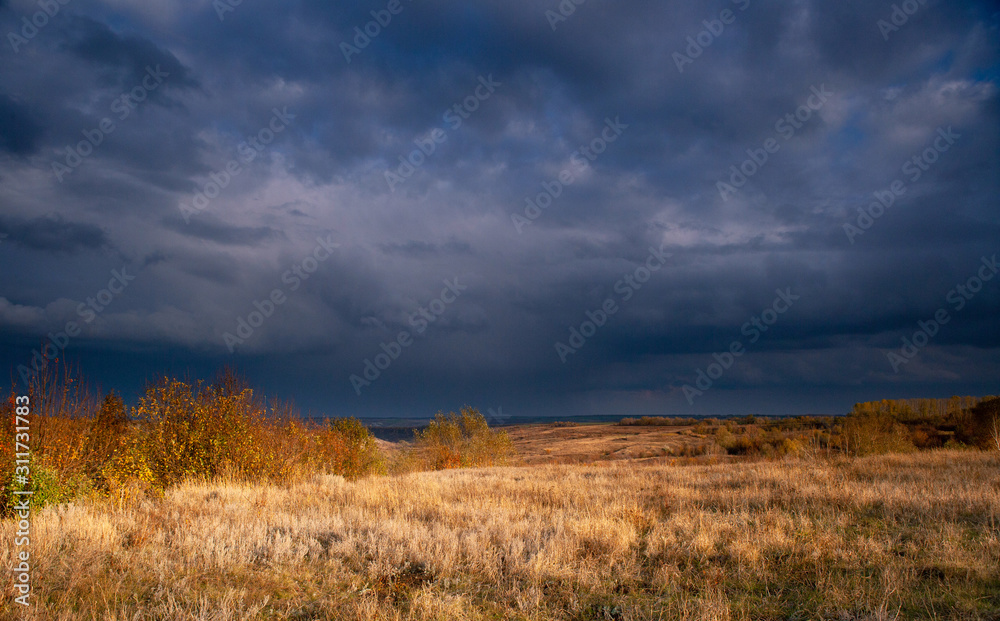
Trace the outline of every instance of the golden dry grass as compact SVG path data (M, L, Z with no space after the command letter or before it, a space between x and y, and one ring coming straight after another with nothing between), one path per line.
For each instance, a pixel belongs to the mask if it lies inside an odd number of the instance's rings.
M667 427L647 426L621 426L604 423L591 424L542 424L513 426L506 429L522 461L529 465L553 463L582 463L600 460L651 458L680 453L685 446L692 447L712 440L704 441L693 432L693 426L671 426Z
M120 507L101 500L42 509L33 522L34 619L450 619L888 619L901 618L998 619L1000 607L1000 460L996 453L936 451L849 459L776 461L679 467L621 461L598 466L562 465L427 472L349 481L331 475L285 486L187 483L167 491L163 498ZM0 525L2 541L13 541L13 524ZM7 597L0 612L9 619L16 611ZM2 552L3 564L11 565L10 544Z

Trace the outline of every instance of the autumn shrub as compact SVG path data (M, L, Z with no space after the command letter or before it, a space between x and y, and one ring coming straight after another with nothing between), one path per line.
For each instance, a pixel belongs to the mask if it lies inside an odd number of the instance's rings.
M855 404L852 414L882 414L887 415L899 422L908 424L917 423L930 423L936 425L944 424L962 420L969 411L982 401L988 400L992 397L958 396L952 396L946 399L886 399Z
M741 434L739 435L733 433L733 431L726 427L720 427L716 430L715 437L716 443L727 453L731 455L746 455L755 452L756 447L751 438Z
M148 387L134 410L138 428L137 435L129 449L143 454L124 458L123 463L141 472L148 468L155 486L162 489L189 477L212 478L223 476L236 479L257 480L271 478L276 462L263 438L274 426L268 423L265 408L255 400L251 389L231 382L228 377L212 385L193 384L166 378Z
M729 455L753 455L761 452L761 444L753 438L743 435L734 437L736 439L724 447Z
M916 450L906 426L896 420L892 415L882 412L864 412L862 413L853 413L845 419L842 426L844 439L845 449L849 454L858 455L880 454L894 452L909 452Z
M683 444L678 451L669 451L669 453L684 457L696 457L708 454L719 450L715 445L708 445L701 443L699 444Z
M513 453L513 447L506 431L490 429L484 416L476 409L466 406L457 414L453 412L448 414L438 413L425 429L415 432L416 453L426 466L436 470L453 468L498 465L506 463Z
M185 382L165 378L156 384L148 387L134 410L140 421L140 432L131 448L142 454L135 457L134 462L144 461L151 473L155 486L164 488L185 478L197 475L218 475L218 457L225 439L213 436L208 411L202 410L205 400L198 389Z
M93 483L89 478L80 473L68 474L59 472L52 468L36 463L31 469L30 484L23 488L33 490L30 503L34 506L39 507L66 502L89 494L93 489Z
M639 419L637 424L643 426L672 426L677 424L672 418L644 416Z
M698 424L700 421L694 418L666 417L661 416L657 417L647 416L643 416L639 418L629 417L621 419L617 424L620 426L689 426Z
M434 470L457 468L463 466L462 452L466 438L461 423L453 412L448 417L439 412L424 430L416 432L416 444L418 453Z
M10 509L14 503L14 497L15 484L14 480L16 460L15 439L15 395L11 394L0 406L0 515L5 516L10 514ZM16 489L20 489L19 485Z
M385 461L374 437L358 419L339 419L320 425L303 420L290 404L277 401L266 402L229 368L208 384L164 378L148 386L132 409L114 391L100 399L88 393L83 382L66 368L53 366L33 376L25 389L12 392L0 406L0 514L8 515L14 490L32 489L34 506L67 501L84 495L105 494L121 501L155 495L186 479L233 479L249 481L288 481L321 472L338 474L351 478L385 471ZM30 407L30 477L24 482L15 482L15 397L28 396Z
M87 464L84 446L88 422L96 409L96 401L83 382L68 366L52 363L30 377L27 385L17 390L12 386L8 397L0 409L2 420L0 424L0 513L6 514L12 504L15 490L33 492L32 503L38 507L69 499L92 488L92 483L86 475ZM27 431L17 431L25 424L15 418L18 405L27 407ZM25 442L31 447L27 464L16 462L24 456L14 454L24 450L16 445L18 441ZM28 474L25 481L16 481L17 466L27 466Z
M916 448L921 449L925 449L938 448L943 446L945 442L945 436L941 434L935 426L927 423L920 423L910 427L910 439Z
M159 493L163 489L149 464L148 449L148 437L143 429L133 426L128 429L118 442L117 449L109 457L101 469L97 478L100 482L103 491L118 499L140 498L152 493Z
M88 468L87 457L84 446L88 424L98 407L98 400L88 389L82 378L67 365L53 364L31 377L25 390L19 393L28 397L30 405L29 410L31 455L31 471L41 481L43 472L50 475L45 481L51 488L77 484ZM38 496L53 499L67 495L61 492L52 492Z
M802 442L796 439L785 437L775 444L776 453L781 456L787 456L796 457L802 454L804 449Z
M970 445L985 449L1000 450L1000 397L986 399L970 409L967 415L957 430L960 440Z
M715 439L717 444L724 449L731 445L735 442L735 436L727 427L718 427L715 431Z
M107 395L93 418L88 421L86 432L83 436L82 450L84 459L83 473L99 488L106 489L108 484L104 474L108 465L119 451L129 431L129 418L127 409L121 397L113 391Z
M371 474L385 473L385 461L371 432L358 420L354 417L337 419L328 422L323 437L327 447L327 457L326 466L331 473L354 479Z

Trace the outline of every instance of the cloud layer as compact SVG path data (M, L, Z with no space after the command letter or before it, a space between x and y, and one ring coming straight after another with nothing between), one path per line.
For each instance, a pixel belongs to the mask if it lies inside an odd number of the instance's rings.
M959 306L948 294L978 275L982 261L1000 253L998 74L1000 16L992 2L902 3L912 14L893 15L893 3L841 2L534 3L519 0L242 4L196 0L76 0L43 21L34 2L12 0L0 6L0 32L6 35L0 74L0 309L0 348L13 374L52 333L81 324L65 351L105 385L135 387L161 370L198 372L233 361L266 388L331 414L420 416L469 403L518 415L842 412L863 398L1000 392L1000 278L987 280ZM88 320L78 310L125 265L136 277ZM950 319L895 370L890 359L942 307ZM609 298L618 309L562 361L556 343L569 343ZM431 305L455 278L465 289L437 315ZM778 289L800 297L767 324ZM688 391L715 362L722 371L699 396ZM661 270L642 272L652 249L671 255ZM726 368L718 361L736 340L746 349ZM368 361L389 364L358 391ZM338 244L322 261L315 254L323 239ZM390 355L404 330L414 341Z

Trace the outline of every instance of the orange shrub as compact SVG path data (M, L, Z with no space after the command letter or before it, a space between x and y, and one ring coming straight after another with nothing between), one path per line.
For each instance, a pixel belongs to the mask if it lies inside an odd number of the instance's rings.
M881 454L892 452L909 452L916 449L911 439L908 429L889 414L885 413L863 411L863 413L853 413L845 418L843 425L843 432L846 452L855 455Z
M244 479L263 479L273 474L274 456L267 453L267 445L258 440L273 427L267 424L265 410L254 401L251 389L223 382L205 387L169 379L165 379L148 388L133 413L139 419L140 437L132 449L143 451L156 486L163 488L190 477L212 478L222 476ZM128 463L139 463L139 458L130 458Z
M324 471L352 478L385 471L384 459L372 434L357 419L338 419L321 426L304 422L289 404L255 398L253 391L228 368L210 385L165 378L149 386L131 412L114 391L101 400L91 397L79 379L71 376L65 368L53 369L35 375L26 391L31 404L31 479L36 501L60 502L92 488L121 500L160 491L187 478L213 479L221 477L251 481L288 480ZM0 406L0 514L8 511L15 465L14 392Z
M453 412L448 414L438 413L425 430L415 432L417 456L429 467L436 470L463 467L473 467L505 464L513 452L513 446L506 432L490 429L484 416L474 408L465 405L459 414Z

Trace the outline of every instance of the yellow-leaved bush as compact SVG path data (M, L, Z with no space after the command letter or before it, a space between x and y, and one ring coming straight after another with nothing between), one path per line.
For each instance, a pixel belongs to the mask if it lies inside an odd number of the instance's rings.
M253 481L283 481L318 473L330 473L352 478L386 472L385 460L369 430L357 419L337 419L320 424L300 419L290 405L258 398L244 382L228 369L210 384L165 378L148 386L131 410L114 391L98 400L81 388L82 382L62 368L35 377L26 391L30 404L31 474L27 483L15 485L15 394L14 389L0 410L0 515L9 513L16 489L36 488L35 500L60 503L84 492L106 494L122 501L157 493L186 479L224 479Z
M465 405L459 413L438 413L426 428L415 433L418 459L422 460L425 466L436 470L453 468L504 465L513 454L513 447L506 431L490 429L484 416L474 408Z

